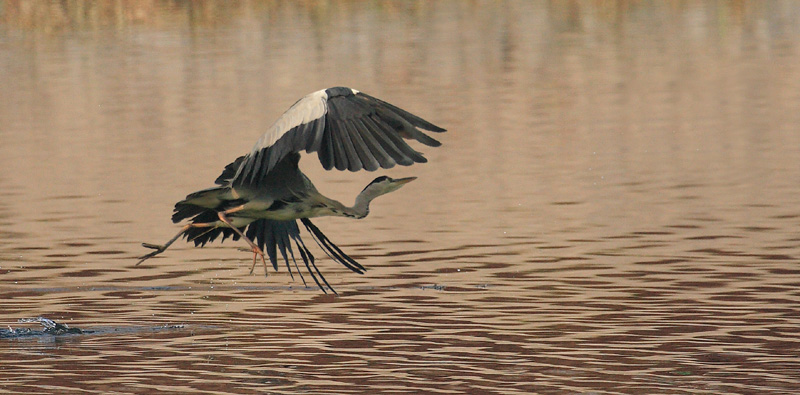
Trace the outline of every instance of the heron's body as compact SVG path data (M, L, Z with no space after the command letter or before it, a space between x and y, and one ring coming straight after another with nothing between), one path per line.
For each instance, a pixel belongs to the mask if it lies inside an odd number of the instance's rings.
M199 247L220 237L244 238L264 261L263 248L277 270L277 251L281 253L290 271L289 258L296 263L291 241L295 243L310 274L320 288L325 290L317 279L316 273L323 282L327 282L314 264L314 257L302 241L296 221L300 220L327 254L353 271L362 273L365 269L332 243L309 219L322 216L338 216L360 219L369 215L369 204L375 198L395 190L415 178L393 179L384 176L376 178L357 196L353 206L348 206L320 194L309 179L299 170L300 151L317 152L323 168L356 171L361 169L372 170L427 161L402 139L415 139L427 145L438 147L439 143L416 128L439 132L444 130L392 105L351 89L339 87L314 92L295 103L258 141L250 153L240 157L226 167L216 181L217 186L192 193L176 204L172 220L177 223L185 219L191 220L176 236L164 245L144 244L156 251L143 257L139 263L162 252L182 235Z
M215 187L193 193L176 205L176 213L173 219L179 220L183 219L181 207L200 207L220 211L238 208L228 216L231 223L238 228L248 225L258 219L285 221L326 216L339 216L359 219L367 217L369 210L367 201L359 202L349 207L336 200L330 199L319 193L309 178L298 169L297 162L299 155L295 153L289 156L270 174L282 182L280 188L267 188L247 185ZM215 220L214 227L229 227L225 222Z

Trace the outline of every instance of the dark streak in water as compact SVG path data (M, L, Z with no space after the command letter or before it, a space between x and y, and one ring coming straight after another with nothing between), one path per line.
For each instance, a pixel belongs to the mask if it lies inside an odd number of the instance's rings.
M117 335L138 333L143 331L156 332L167 330L185 329L185 325L169 325L154 327L143 327L139 326L121 327L114 328L108 327L93 327L90 329L84 329L73 327L42 317L38 317L33 319L19 319L20 323L38 322L45 328L41 330L37 330L28 328L10 328L6 329L0 328L0 339L20 340L27 339L39 339L51 337L56 337L88 335L106 335L117 334Z

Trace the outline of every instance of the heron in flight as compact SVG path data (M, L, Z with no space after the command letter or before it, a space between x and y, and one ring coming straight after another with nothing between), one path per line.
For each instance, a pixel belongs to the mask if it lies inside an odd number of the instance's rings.
M376 178L357 195L353 206L348 206L320 194L309 179L298 167L301 151L316 152L323 168L349 171L387 169L397 164L405 166L428 161L421 154L410 147L404 139L413 139L425 145L435 147L442 144L420 130L442 133L446 130L393 105L351 88L334 87L309 94L292 105L260 138L250 152L227 165L215 182L217 186L192 193L175 205L172 221L177 223L185 219L190 220L174 237L162 245L142 243L155 251L143 256L137 265L161 253L182 236L197 246L203 246L219 237L245 240L254 253L252 273L259 257L268 272L264 250L274 269L278 270L278 251L293 279L290 259L302 280L306 284L292 248L293 241L307 270L318 287L327 294L326 287L336 293L316 266L314 257L301 238L297 220L301 222L314 240L329 257L354 272L363 274L365 268L341 250L309 220L314 217L336 216L360 219L368 216L370 202L377 197L396 190L416 177L394 179L384 176Z

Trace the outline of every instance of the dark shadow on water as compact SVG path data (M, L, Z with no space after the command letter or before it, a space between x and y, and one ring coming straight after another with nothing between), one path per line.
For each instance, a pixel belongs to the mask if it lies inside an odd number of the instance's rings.
M76 327L71 327L66 324L62 323L43 317L37 317L35 318L22 318L17 321L22 324L29 323L38 323L42 325L43 329L22 328L12 328L10 326L6 329L0 328L0 339L21 340L45 340L57 337L89 335L98 335L129 334L143 332L155 332L186 329L186 325L169 325L150 327L140 326L118 327L92 327L84 329Z

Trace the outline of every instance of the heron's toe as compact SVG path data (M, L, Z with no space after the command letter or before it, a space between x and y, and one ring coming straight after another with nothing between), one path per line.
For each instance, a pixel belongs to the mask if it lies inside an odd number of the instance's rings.
M147 248L154 249L160 251L164 251L166 246L154 244L148 243L142 243L142 246Z

